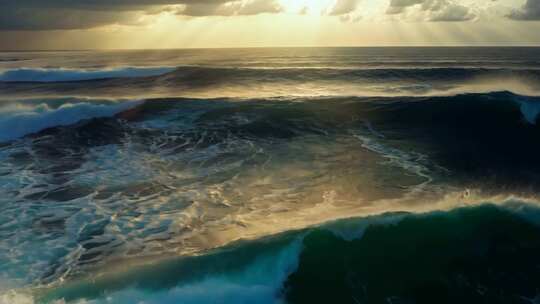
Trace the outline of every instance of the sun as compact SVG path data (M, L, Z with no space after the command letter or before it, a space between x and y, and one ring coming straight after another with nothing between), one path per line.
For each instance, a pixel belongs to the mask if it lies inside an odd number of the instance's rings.
M279 0L279 2L286 12L292 13L296 13L308 15L320 15L331 7L335 4L336 0Z

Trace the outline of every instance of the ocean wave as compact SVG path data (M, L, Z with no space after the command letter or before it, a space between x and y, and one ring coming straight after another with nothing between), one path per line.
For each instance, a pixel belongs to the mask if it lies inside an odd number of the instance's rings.
M254 79L252 80L263 79L269 81L290 80L318 80L333 81L362 79L367 80L405 80L409 79L424 80L438 80L442 81L466 79L481 77L511 76L516 77L531 77L537 80L540 75L540 69L515 69L464 67L419 67L397 68L362 68L346 67L340 68L324 67L310 68L302 67L292 68L288 67L278 68L233 67L178 66L173 72L163 76L156 74L156 78L164 78L170 80L189 77L195 81L200 81L220 79L224 77L231 78Z
M138 258L199 252L230 242L232 236L259 236L311 225L365 210L384 209L378 202L396 198L401 203L414 190L415 199L439 186L462 188L485 188L508 193L523 189L531 191L538 185L538 127L526 122L516 97L535 104L536 98L500 92L487 94L470 94L447 97L369 98L344 97L241 100L218 99L212 100L174 99L117 102L89 100L28 101L0 107L6 117L31 112L22 116L26 123L44 120L55 126L65 118L100 113L107 117L52 129L0 146L0 189L3 193L0 232L3 237L0 246L17 249L0 251L7 275L26 284L48 284L98 268L118 258ZM34 206L46 201L51 211L35 212ZM57 248L43 253L35 247ZM10 123L5 122L2 130L9 130ZM87 111L88 107L102 110Z
M203 98L235 97L248 98L286 96L355 96L422 96L449 95L460 93L488 92L495 90L510 90L529 95L536 95L540 90L540 69L441 68L380 68L368 69L346 68L249 68L185 66L163 68L129 68L107 71L47 70L16 70L4 72L0 79L0 93L8 95L46 94L78 96L115 96L122 97L131 96L160 97L177 96Z
M391 213L365 218L342 220L320 226L249 242L242 242L200 257L183 258L135 268L118 269L113 273L66 284L36 297L38 303L55 303L60 300L70 303L177 303L327 303L332 300L341 303L368 303L399 302L430 303L434 301L448 303L476 303L482 299L490 299L490 303L516 303L537 297L537 287L540 280L537 257L540 252L540 210L537 206L517 200L510 200L498 205L488 204L424 213Z
M540 69L509 69L465 67L425 67L391 68L317 67L243 67L211 66L177 66L175 67L126 67L100 70L84 69L22 68L0 72L0 81L5 82L73 82L93 80L106 80L116 78L134 78L145 77L163 84L172 83L181 80L192 84L212 82L229 79L233 82L243 80L257 81L261 80L270 81L326 81L330 80L337 81L346 79L371 80L400 80L415 79L436 80L467 79L480 76L497 75L529 75L536 76L540 74Z
M27 103L12 103L4 105L0 108L0 142L12 140L53 127L70 125L86 119L106 117L110 117L141 104L141 101L127 101L103 103L96 103L89 100L80 100L77 102L66 102L57 107L53 107L46 103L31 104Z
M1 71L0 74L0 82L72 82L90 80L99 80L115 78L132 78L156 76L168 73L174 70L176 68L164 67L125 67L123 68L117 68L97 70L69 69L51 69L41 68L37 69L27 68L23 68Z

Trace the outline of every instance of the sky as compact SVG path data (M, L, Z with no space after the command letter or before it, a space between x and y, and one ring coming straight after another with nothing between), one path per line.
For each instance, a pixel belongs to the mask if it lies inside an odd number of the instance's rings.
M56 49L144 49L169 48L272 47L303 46L409 46L488 45L540 45L540 0L0 0L0 49L7 50Z

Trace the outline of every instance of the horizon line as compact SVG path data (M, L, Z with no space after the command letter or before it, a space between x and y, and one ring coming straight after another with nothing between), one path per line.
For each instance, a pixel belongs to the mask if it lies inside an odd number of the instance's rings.
M78 51L82 52L87 51L149 51L172 50L203 50L244 49L281 49L292 48L300 49L315 48L533 48L540 47L540 44L517 44L515 45L384 45L362 46L245 46L223 47L190 47L168 48L128 48L124 49L120 48L90 48L58 49L0 49L0 52L63 52Z

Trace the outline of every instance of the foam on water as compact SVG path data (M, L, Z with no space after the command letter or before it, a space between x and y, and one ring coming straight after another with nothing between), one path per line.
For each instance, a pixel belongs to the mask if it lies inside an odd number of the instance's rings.
M388 164L403 168L405 170L425 179L425 182L414 186L416 189L420 189L424 186L432 182L433 178L429 174L429 170L425 165L427 161L427 156L417 152L406 152L399 149L387 146L379 140L384 138L380 133L375 130L369 122L365 124L372 136L367 136L359 134L355 134L355 137L359 139L362 143L362 146L367 149L380 155L386 159Z
M66 82L103 79L116 78L130 78L156 76L168 73L176 69L173 67L124 67L122 68L110 68L101 70L67 69L26 68L20 68L11 70L7 70L0 72L0 81L5 82Z
M14 291L16 290L11 290L4 292L3 293L1 289L0 292L0 304L33 304L35 303L34 298L30 295L20 292Z

